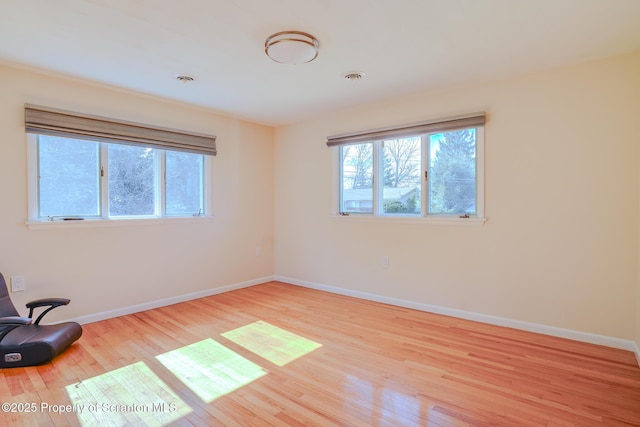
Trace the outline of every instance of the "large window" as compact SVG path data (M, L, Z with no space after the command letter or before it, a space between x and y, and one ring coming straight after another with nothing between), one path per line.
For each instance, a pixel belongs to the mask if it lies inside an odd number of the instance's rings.
M52 220L70 218L126 218L188 216L200 216L204 211L204 155L125 145L104 143L44 135L36 135L38 172L38 192L37 203L38 219Z
M328 145L338 145L340 154L339 203L339 213L343 215L359 214L383 216L415 216L468 218L484 216L484 184L483 169L484 115L479 125L442 130L456 126L415 126L419 132L412 135L414 127L359 134L355 136L341 136L334 138L339 142Z
M207 214L206 179L209 155L215 155L215 137L156 128L37 107L28 106L25 110L30 154L30 221L47 221L82 219L103 219L189 217Z

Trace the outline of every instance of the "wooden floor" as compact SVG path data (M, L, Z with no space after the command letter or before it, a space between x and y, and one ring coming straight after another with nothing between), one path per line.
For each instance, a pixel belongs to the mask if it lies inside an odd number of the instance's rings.
M640 426L640 370L632 353L335 295L276 282L86 325L82 339L50 364L38 367L0 370L0 401L6 402L0 415L0 425L40 426L87 425L131 425L352 426Z

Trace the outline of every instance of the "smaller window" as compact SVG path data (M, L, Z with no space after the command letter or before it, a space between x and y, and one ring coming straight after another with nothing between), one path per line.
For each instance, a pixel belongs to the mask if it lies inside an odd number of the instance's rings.
M328 146L339 146L340 159L339 210L340 214L360 214L381 216L430 217L458 217L467 218L484 216L484 178L483 174L484 114L437 122L431 122L394 129L389 129L332 137L328 141Z

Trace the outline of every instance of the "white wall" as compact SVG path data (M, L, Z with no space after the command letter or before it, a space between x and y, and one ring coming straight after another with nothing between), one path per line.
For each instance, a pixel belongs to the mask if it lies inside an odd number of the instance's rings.
M73 303L46 315L50 321L87 315L273 276L273 129L218 115L206 110L114 89L3 66L0 70L0 269L5 276L24 275L27 291L12 294L12 298L23 314L25 301L48 296L70 297ZM29 103L173 128L218 135L218 154L213 161L212 187L214 219L209 221L100 228L87 228L85 224L63 229L30 230L24 225L27 218L27 182L24 103ZM256 257L256 246L262 246L262 256Z
M275 274L289 279L528 322L630 340L636 339L638 309L638 247L639 169L637 120L640 114L640 52L603 61L487 84L456 88L330 114L317 119L275 129ZM483 226L465 226L369 222L333 216L330 207L337 194L332 181L334 151L324 145L328 135L452 116L486 110L486 213L489 221ZM389 256L390 269L381 269L380 256Z

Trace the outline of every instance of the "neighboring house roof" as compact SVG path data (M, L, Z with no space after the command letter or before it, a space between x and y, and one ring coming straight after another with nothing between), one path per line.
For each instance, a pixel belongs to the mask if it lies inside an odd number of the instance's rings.
M383 194L384 200L402 200L416 192L416 187L399 187L397 188L383 188ZM371 189L345 189L343 192L343 200L348 201L371 200L373 196Z

